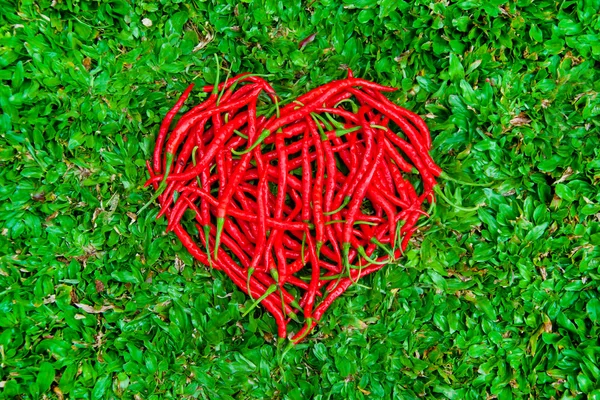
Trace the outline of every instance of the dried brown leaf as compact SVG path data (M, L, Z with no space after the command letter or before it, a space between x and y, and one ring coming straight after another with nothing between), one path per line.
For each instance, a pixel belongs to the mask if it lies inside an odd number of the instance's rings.
M522 112L516 117L510 120L510 124L514 126L519 126L528 125L531 121L527 116L526 114Z
M75 307L76 306L86 312L92 314L100 314L112 309L114 309L114 306L110 305L106 306L103 306L98 309L96 309L92 306L86 304L80 303L75 303Z

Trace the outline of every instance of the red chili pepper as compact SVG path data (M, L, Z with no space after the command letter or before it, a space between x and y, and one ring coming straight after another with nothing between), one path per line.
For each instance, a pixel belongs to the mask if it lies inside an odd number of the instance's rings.
M311 266L312 270L310 283L309 288L306 293L307 300L304 309L305 317L309 319L312 317L312 311L315 298L316 294L318 290L318 284L320 276L320 267L318 257L311 235L307 235L307 242L309 251L309 255L311 262Z
M280 109L277 117L256 117L256 101L260 91L273 91L259 79L234 89L236 84L227 80L224 84L208 88L212 93L207 100L181 117L167 142L165 156L158 159L165 167L156 171L149 168L150 178L147 183L155 188L161 208L159 215L168 215L168 229L182 231L180 222L187 208L193 210L197 221L204 226L199 236L214 254L214 268L222 269L243 290L275 316L279 335L285 335L288 318L296 319L295 312L303 310L306 326L295 337L296 341L312 329L335 297L339 296L353 281L380 268L380 263L399 256L406 247L420 215L423 201L433 195L437 167L427 152L430 145L429 134L415 117L389 102L378 90L389 90L357 79L348 71L349 79L330 83L310 92ZM419 196L410 182L404 178L403 173L419 173L423 182L423 193ZM210 264L213 258L183 240L194 256ZM304 282L296 276L308 261L312 269L310 282ZM300 291L299 302L283 287L287 283ZM394 133L388 126L390 119L403 131L407 139ZM374 257L375 251L388 245L393 248L380 257ZM351 101L337 104L354 95L362 107ZM313 112L322 113L318 120L310 119ZM315 307L316 299L324 293L326 297ZM175 191L179 195L176 202L171 201ZM360 212L369 203L371 211ZM344 110L347 103L353 111Z
M402 116L398 114L398 110L394 109L385 103L382 103L362 92L351 88L347 90L355 95L359 100L372 107L376 108L394 121L402 130L407 136L417 152L427 167L435 176L439 176L441 174L441 170L433 161L428 153L426 143L424 143L423 138L418 135L415 130Z
M400 154L396 150L393 146L388 139L384 139L383 143L385 147L386 153L396 164L401 170L407 173L411 173L414 167L404 160Z
M348 254L351 240L352 227L356 218L356 214L363 200L371 180L378 165L381 161L383 153L383 147L381 144L377 146L378 148L374 159L361 175L362 179L359 185L356 186L356 190L353 192L352 199L349 204L342 239L342 253L344 262L348 262ZM371 129L365 122L367 121L362 121L365 134ZM379 132L379 143L383 138L383 132ZM349 266L346 270L349 271Z
M344 201L342 204L349 203L359 185L363 183L363 178L367 171L367 166L371 160L373 152L373 140L374 134L373 130L366 120L365 115L368 110L368 107L362 107L359 111L359 120L361 121L362 131L365 137L365 149L360 165L352 171L353 173L348 176L348 179L345 184L346 188L341 190L336 199L336 204L341 200L342 194L344 197Z
M424 141L425 145L428 150L431 149L431 139L429 130L427 126L421 117L414 113L389 101L383 94L377 91L373 91L369 89L364 90L370 95L374 97L382 103L391 108L396 110L398 114L408 119L419 131Z
M214 264L220 266L223 270L241 290L249 294L247 290L246 282L241 271L226 253L221 250L219 256L219 262ZM286 337L287 331L287 324L281 308L281 303L277 297L272 294L262 300L262 303L275 318L278 326L278 333L280 337ZM174 231L184 244L184 241L178 232L182 233L184 237L187 236L186 244L190 242L195 249L192 255L205 265L207 260L205 255L201 253L193 241L178 224ZM257 293L265 293L265 290L254 279L250 279L250 288Z
M340 92L354 86L361 86L384 91L393 91L397 89L390 88L375 84L371 82L355 78L338 81L335 81L330 84L324 85L317 89L312 91L305 95L298 98L298 101L306 105L298 110L294 110L295 104L292 103L281 109L280 116L282 117L274 119L265 126L265 130L273 132L281 127L297 120L301 120L323 105L324 102L336 95Z
M365 80L354 78L350 78L343 80L333 81L310 91L302 96L298 97L297 102L301 103L305 105L312 103L323 104L322 96L326 99L332 96L323 96L327 93L331 91L338 93L349 87L358 86L370 88L376 90L387 92L397 91L397 89L376 84ZM291 103L282 108L280 112L281 116L286 115L298 105ZM303 118L295 118L299 120ZM284 125L287 125L287 121Z
M248 153L243 155L240 163L225 186L226 179L222 178L223 193L220 193L219 198L219 204L217 208L216 237L215 254L218 249L220 241L220 234L223 228L228 205L234 192L242 180L244 173L248 167L252 154ZM248 141L253 142L256 138L256 99L252 99L249 104L248 113Z
M217 135L216 133L210 146L205 151L205 155L195 167L189 169L185 172L178 174L174 174L167 176L165 181L188 181L194 179L212 162L217 153L224 144L238 128L247 122L247 112L238 114L233 120L224 125ZM165 179L164 175L157 175L146 182L145 186L155 182L159 182Z
M177 160L174 170L175 173L178 173L182 171L188 162L191 156L194 147L197 147L197 135L202 135L204 130L204 126L206 121L201 121L190 128L190 132L185 142L182 150Z
M305 135L301 142L303 142L302 153L303 164L302 165L302 181L301 185L302 193L303 206L302 213L302 218L303 222L310 222L310 196L312 185L311 183L312 179L312 171L311 166L307 157L309 150L311 140L310 139L310 135Z
M316 258L319 258L322 246L323 246L325 237L324 233L325 229L325 224L323 210L323 191L325 168L325 157L321 138L317 131L317 127L311 117L307 117L308 131L312 137L312 141L314 145L315 149L317 165L315 181L312 190L312 198L314 222L316 233Z
M160 174L162 172L161 153L172 120L181 108L189 96L195 84L190 84L182 94L174 106L166 115L161 124L157 138L153 158L153 168L156 174Z

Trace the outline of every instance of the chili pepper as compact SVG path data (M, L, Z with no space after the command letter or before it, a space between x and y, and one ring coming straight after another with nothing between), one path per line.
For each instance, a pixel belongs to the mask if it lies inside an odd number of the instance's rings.
M354 86L360 86L386 92L391 92L397 89L379 85L365 80L354 78L349 78L344 80L333 81L329 83L312 90L305 94L297 98L297 101L305 105L311 103L321 104L323 102L322 97L326 99L332 96L324 96L330 92L337 93L345 90L346 88ZM294 109L295 105L291 104L281 109L281 115L284 116ZM301 118L293 118L296 119L303 119ZM288 122L286 120L285 126Z
M278 161L279 173L279 178L277 190L277 197L273 215L275 220L281 220L283 216L283 211L287 188L287 179L288 175L287 162L287 155L285 152L285 147L284 138L280 131L276 135L275 145L279 155ZM269 240L267 246L266 255L270 254L273 243L277 242L276 255L280 264L281 274L279 274L279 285L284 283L280 280L288 273L285 269L285 259L279 250L281 247L281 240L279 237L279 230L275 229L272 233L272 240Z
M414 169L414 167L404 160L400 154L395 150L393 146L388 139L384 139L383 143L385 147L386 152L392 159L399 168L403 171L407 173L411 173Z
M302 140L303 141L302 152L303 161L302 166L302 186L301 184L302 192L303 207L302 210L302 221L308 223L310 220L310 204L309 206L310 198L312 175L311 166L308 160L307 156L309 152L310 140L310 135L306 135Z
M194 123L199 120L226 112L243 106L247 104L259 94L262 89L259 88L250 93L248 97L240 100L206 110L198 114L191 117L187 120L177 129L173 132L167 143L166 147L167 157L174 154L178 147L187 129ZM193 170L197 173L202 171L214 156L217 151L233 132L234 129L240 128L232 121L225 125L229 129L215 129L215 136L211 145L206 151L207 156L199 165L200 167ZM244 123L248 113L237 114L242 118Z
M372 91L368 88L366 92L374 97L382 103L391 108L396 110L398 114L408 119L419 131L424 141L425 145L428 150L431 149L431 139L429 130L427 126L421 117L414 113L389 101L383 94L377 91Z
M364 176L360 184L356 186L356 190L353 194L352 199L349 204L349 210L346 216L346 222L344 226L342 241L342 250L343 262L348 262L348 255L350 244L350 238L352 231L352 226L356 217L356 214L360 206L376 169L381 160L383 152L383 146L380 144L374 159L361 175ZM367 126L363 120L364 131L368 132L371 128ZM383 132L379 132L380 142L383 137Z
M161 157L161 152L172 120L181 108L189 96L195 84L190 84L179 98L171 110L167 113L160 126L153 155L153 168L156 174L160 174L162 170Z
M251 158L251 154L245 154L242 158L240 163L229 180L226 186L223 184L224 188L223 193L219 195L220 199L217 209L217 214L215 256L216 258L220 240L220 236L224 223L228 205L234 192L241 181L243 175L249 164ZM256 99L251 99L248 110L248 137L251 142L255 140L256 132L256 121L255 117L256 111Z
M312 195L314 223L316 231L316 258L318 259L320 255L321 249L324 243L324 233L325 227L323 211L323 191L325 162L325 158L323 148L322 141L317 131L314 121L309 117L307 117L307 122L309 130L315 149L317 165L316 176L314 185L312 189Z
M355 164L350 166L352 168L343 186L334 199L334 205L340 205L340 208L336 209L336 213L347 204L349 204L359 183L363 182L363 177L367 170L367 166L372 156L373 146L373 131L369 124L365 121L365 114L369 108L362 106L359 110L359 120L361 121L362 131L365 135L365 150L359 167Z
M152 183L162 181L187 181L193 179L201 173L212 161L222 146L231 136L234 130L239 129L240 126L246 123L247 119L247 111L239 114L231 121L223 126L217 136L216 132L210 146L205 150L205 154L201 161L194 167L189 169L185 172L178 174L169 175L166 173L163 175L158 175L146 182L146 186ZM174 156L167 152L167 158Z
M428 149L425 144L415 131L413 127L408 124L401 115L398 114L398 110L394 109L385 103L380 103L376 100L362 92L351 88L347 89L356 96L360 100L372 107L376 107L380 111L391 118L406 134L420 157L422 158L424 163L432 174L439 177L441 170L433 161L427 151Z
M424 183L427 187L432 188L436 184L435 180L433 176L429 170L423 163L423 162L413 147L405 141L400 138L388 130L386 133L386 137L393 143L399 147L414 163L416 168L421 175Z
M412 117L390 103L374 86L352 77L351 70L348 78L316 89L280 109L278 99L271 93L278 115L267 118L256 110L257 97L262 91L273 92L259 80L237 87L228 77L224 84L213 85L208 99L181 117L167 141L165 155L158 158L164 167L156 172L149 167L150 183L157 192L162 214L168 217L167 229L181 230L181 219L188 208L203 227L199 236L213 256L203 254L186 242L186 247L217 269L221 269L256 301L245 312L261 302L276 318L279 335L285 334L288 318L296 319L296 312L303 311L306 325L294 338L300 338L314 327L333 299L338 296L353 282L403 253L416 227L423 201L433 196L436 186L436 167L426 151L429 147L424 131ZM424 191L418 196L412 184L404 178L403 172L420 174ZM301 292L298 302L284 287L287 282ZM389 126L390 118L407 136L394 133ZM303 265L309 261L311 267L310 277L303 275ZM325 297L321 303L314 304L323 293ZM362 105L359 109L351 95Z

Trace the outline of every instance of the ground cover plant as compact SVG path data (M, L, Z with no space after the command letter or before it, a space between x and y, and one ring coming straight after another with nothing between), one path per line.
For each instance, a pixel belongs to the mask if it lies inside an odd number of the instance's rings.
M465 0L457 2L400 2L383 0L226 2L88 2L56 1L1 2L0 12L0 398L320 398L599 398L600 250L600 168L598 118L600 111L600 18L598 1ZM466 186L440 179L443 194L463 210L440 201L430 219L422 219L402 261L353 285L325 315L316 333L294 348L277 341L275 321L257 307L245 318L240 317L253 303L220 272L195 263L173 234L165 234L166 220L156 220L157 206L135 214L151 196L142 186L160 122L186 86L212 84L216 78L215 53L230 71L268 74L277 92L290 98L353 71L355 75L401 89L388 97L424 117L432 132L432 156L445 172L464 181L493 182L489 187ZM197 104L206 96L198 90L190 95Z

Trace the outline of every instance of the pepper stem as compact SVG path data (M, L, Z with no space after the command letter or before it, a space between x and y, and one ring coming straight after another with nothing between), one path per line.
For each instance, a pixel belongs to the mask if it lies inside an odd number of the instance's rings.
M158 198L164 191L167 187L167 179L171 169L173 161L174 155L175 154L167 152L166 155L166 169L162 179L156 191L149 201L138 210L137 215L140 215L143 210L144 210Z
M280 118L280 113L279 102L277 97L275 97L275 101L276 115L277 118Z
M400 220L402 221L398 221L398 222L393 240L393 244L392 251L394 255L395 253L397 244L399 243L401 252L403 256L403 253L401 243L401 229L405 222L405 221Z
M392 251L390 251L390 249L378 240L377 239L376 237L372 237L370 241L388 254L392 260L395 260L394 252Z
M311 113L311 116L315 122L315 124L319 132L322 141L326 141L328 138L316 117L317 114L313 113Z
M340 122L334 119L329 113L325 113L325 115L332 125L339 129L345 129L345 125Z
M246 317L248 313L254 309L261 302L271 294L275 292L277 290L277 286L276 284L272 284L272 285L268 287L264 294L257 299L256 300L244 313L241 317Z
M235 132L238 136L242 137L242 138L247 140L248 138L249 137L237 130L234 130L234 134Z
M339 208L335 210L322 213L326 216L334 215L334 214L338 213L350 203L351 198L350 196L346 196L343 201Z
M358 246L357 250L360 255L368 262L372 264L380 265L384 265L388 263L390 261L378 261L374 259L373 259L367 255L363 247L362 246Z
M210 255L209 243L210 227L209 225L203 225L203 229L205 238L205 244L207 257L209 262L209 265L212 269L212 258Z
M347 103L349 103L351 106L352 112L355 114L359 113L358 112L358 106L352 100L348 99L345 99L340 101L336 104L335 104L334 108L338 108L340 104Z
M313 323L313 319L314 318L310 317L306 319L306 327L305 331L302 335L295 339L294 338L296 344L297 343L304 339L314 328L312 325Z
M356 283L352 278L351 272L350 270L349 255L350 243L344 243L342 247L342 253L343 257L342 260L343 264L344 272L349 277L352 282L352 283Z
M286 313L285 303L284 299L283 292L281 289L281 287L279 284L277 285L281 303L282 308L282 312L284 316L288 316L288 313Z
M249 298L253 298L253 296L251 292L250 284L250 280L252 275L253 274L255 269L252 267L251 266L248 270L246 286L248 295L251 297Z
M198 146L195 146L192 151L192 159L193 165L195 168L196 164L196 153L198 149ZM196 180L199 188L202 188L202 185L199 176L196 176Z
M479 206L468 208L460 206L450 200L445 196L440 188L436 185L435 187L434 185L434 190L446 203L455 208L462 211L468 212L472 212L478 210Z
M220 66L219 59L217 54L215 54L215 60L217 68L216 74L216 78L214 86L213 85L213 90L211 94L216 95L218 92L218 88L220 77Z
M288 311L287 316L293 320L298 323L300 323L300 319L299 319L297 314L294 312L289 312Z
M377 223L368 221L356 220L358 221L354 221L353 225L364 225L377 226ZM344 223L348 222L345 220L330 220L325 223L325 225L329 225L337 223Z
M222 233L224 226L225 219L221 217L218 217L216 223L216 233L215 238L214 257L216 261L218 258L218 250L220 246L221 239Z
M232 71L228 71L223 88L222 88L221 92L220 92L216 102L216 106L219 106L220 101L222 96L223 96L225 89L227 85L227 80L228 82L231 72ZM217 88L218 86L218 81L217 83Z
M333 126L328 122L320 115L316 113L311 113L311 114L313 118L319 120L324 125L327 130L333 130ZM318 127L320 124L317 123Z
M363 127L357 126L355 127L346 129L338 130L334 131L336 132L336 137L340 137L345 135L345 134L360 130Z
M294 308L299 310L302 309L302 308L298 302L297 300L293 299L289 304Z
M238 155L238 156L246 154L250 152L255 148L271 134L268 130L264 130L259 137L250 147L245 150L241 151L238 152L237 150L233 149L231 150L233 154Z

